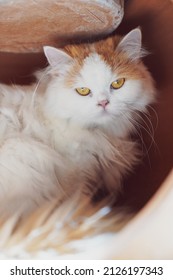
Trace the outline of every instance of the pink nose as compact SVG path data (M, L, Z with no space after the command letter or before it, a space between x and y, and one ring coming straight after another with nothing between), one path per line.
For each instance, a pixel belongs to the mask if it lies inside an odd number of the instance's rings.
M105 108L109 103L110 102L106 99L107 100L102 100L98 102L98 106L102 106L105 110Z

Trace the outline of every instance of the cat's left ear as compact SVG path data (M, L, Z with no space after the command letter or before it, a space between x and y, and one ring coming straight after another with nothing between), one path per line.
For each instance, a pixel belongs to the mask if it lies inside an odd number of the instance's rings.
M121 51L126 53L129 58L129 59L133 60L137 60L138 59L143 55L142 46L142 34L140 28L135 28L126 35L120 42L117 48L117 50Z
M45 46L43 47L44 53L48 61L50 66L55 67L60 67L70 63L72 61L72 57L70 56L65 52L59 49L52 47L49 46Z

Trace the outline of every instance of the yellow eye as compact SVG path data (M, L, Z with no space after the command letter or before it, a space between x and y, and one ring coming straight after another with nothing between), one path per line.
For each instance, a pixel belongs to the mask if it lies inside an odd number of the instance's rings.
M75 89L77 93L83 96L86 96L91 92L89 88L85 87L80 87L82 88L77 88Z
M116 80L111 83L111 88L113 89L117 89L121 88L124 84L125 82L125 78L120 78Z

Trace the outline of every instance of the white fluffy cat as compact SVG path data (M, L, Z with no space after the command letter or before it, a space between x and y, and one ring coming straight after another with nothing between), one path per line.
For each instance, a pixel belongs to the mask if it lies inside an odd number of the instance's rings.
M133 131L137 118L137 112L143 112L148 104L154 100L155 92L152 78L140 59L143 54L141 43L141 29L134 29L123 38L116 36L90 44L68 45L62 50L51 47L44 47L44 52L50 65L38 74L38 83L27 87L0 85L0 200L1 210L13 212L20 208L24 214L55 197L60 201L72 195L75 191L79 190L83 193L93 195L99 189L103 187L114 194L120 186L122 175L131 169L137 158L136 145L128 135Z

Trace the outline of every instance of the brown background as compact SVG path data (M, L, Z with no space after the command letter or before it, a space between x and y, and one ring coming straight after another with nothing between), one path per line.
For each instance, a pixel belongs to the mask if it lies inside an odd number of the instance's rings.
M145 157L143 163L139 165L124 184L125 186L124 191L119 199L120 203L131 205L133 208L140 209L158 188L166 177L173 165L173 3L169 0L127 0L125 6L125 16L120 26L115 32L123 34L140 25L142 29L144 46L152 53L144 60L154 77L158 91L158 97L157 104L152 107L157 111L158 119L158 125L154 135L155 141L149 151L149 155ZM46 65L46 61L42 53L26 54L0 53L0 81L27 84L31 79L31 74L33 70ZM143 135L146 145L146 149L148 149L152 141L148 134L143 129ZM157 121L155 113L151 110L151 119L154 127L156 127Z

